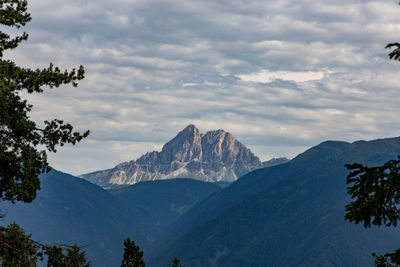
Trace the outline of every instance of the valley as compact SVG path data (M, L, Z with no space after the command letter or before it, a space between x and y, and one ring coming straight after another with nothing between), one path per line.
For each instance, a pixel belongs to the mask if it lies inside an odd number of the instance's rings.
M146 262L151 266L167 266L173 257L177 257L187 266L266 266L316 266L371 266L371 253L393 249L397 244L398 228L379 228L365 229L361 226L352 224L344 220L344 206L350 200L346 192L345 178L348 172L343 166L347 163L356 161L371 166L380 164L400 154L400 137L368 141L358 141L353 143L329 141L311 148L290 161L270 167L257 169L224 186L195 179L180 178L140 182L132 185L107 190L81 179L55 170L41 176L42 187L36 200L30 204L17 203L1 206L8 211L3 224L15 220L38 240L49 243L69 242L76 243L85 249L94 266L118 266L122 256L122 241L129 236L143 249Z

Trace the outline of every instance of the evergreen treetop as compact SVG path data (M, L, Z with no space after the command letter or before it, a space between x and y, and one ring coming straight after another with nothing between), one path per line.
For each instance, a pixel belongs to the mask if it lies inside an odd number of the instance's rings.
M143 259L143 253L135 243L135 242L128 237L124 242L124 250L123 259L121 265L121 267L145 267L145 263Z

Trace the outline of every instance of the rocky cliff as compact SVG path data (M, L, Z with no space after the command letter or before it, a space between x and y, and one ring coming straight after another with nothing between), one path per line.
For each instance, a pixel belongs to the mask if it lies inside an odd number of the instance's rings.
M260 160L251 151L238 141L229 133L222 130L210 131L204 134L200 133L194 125L190 125L177 134L177 136L164 145L161 152L154 151L146 154L135 161L122 163L111 169L91 173L82 175L80 177L104 187L108 187L113 185L132 184L142 181L186 177L210 182L217 181L233 181L245 174L255 169L262 167Z

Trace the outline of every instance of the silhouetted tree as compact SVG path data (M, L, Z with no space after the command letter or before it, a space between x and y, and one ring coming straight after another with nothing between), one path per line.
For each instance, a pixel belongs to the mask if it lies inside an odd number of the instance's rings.
M40 187L39 174L50 170L47 160L46 150L40 150L39 147L46 147L49 152L56 152L56 146L68 143L74 144L88 135L89 131L84 133L74 132L71 124L65 123L59 119L54 119L50 121L44 121L44 127L40 128L28 116L33 106L21 98L20 93L24 91L30 94L43 92L44 87L54 88L66 83L77 87L77 81L84 78L84 70L82 66L77 70L67 71L62 72L51 63L48 68L34 70L17 66L13 61L3 59L5 50L14 49L23 41L28 40L28 35L25 31L22 35L13 38L7 33L0 31L0 179L0 200L31 202L36 197L36 192ZM24 26L32 19L27 10L27 0L0 0L0 25L18 28Z
M397 223L400 218L400 155L397 160L390 160L381 166L373 167L368 167L357 163L345 165L351 171L347 178L348 192L355 200L346 205L346 210L345 219L357 224L361 222L366 229L372 225L381 226L397 226ZM400 266L400 249L397 249L395 252L382 255L372 254L375 258L375 265L379 267L385 267ZM400 61L400 42L386 44L386 49L393 49L388 55L390 59L396 60Z
M72 245L74 246L69 246L63 249L62 247L58 246L54 246L50 247L46 246L43 249L48 257L48 261L47 266L50 267L89 267L92 265L86 259L85 252L80 249L77 245ZM67 250L65 255L63 250Z
M21 98L21 92L34 93L41 93L46 88L58 87L63 84L70 84L77 87L77 81L84 78L84 70L81 65L78 70L62 71L51 63L48 68L34 70L17 66L14 62L4 59L4 51L17 48L20 43L28 39L26 31L19 36L14 37L0 30L0 201L16 201L31 202L36 196L36 192L40 187L39 173L50 171L46 151L56 152L56 145L62 146L67 143L75 144L89 135L89 131L82 133L74 132L71 124L65 123L59 119L54 119L50 121L44 121L44 127L40 128L28 117L33 106ZM37 266L36 262L46 254L48 258L48 266L77 267L86 267L91 265L86 262L85 255L77 246L47 246L33 240L14 222L6 227L0 227L0 260L1 266ZM31 20L31 16L27 11L27 0L0 0L0 25L19 29Z
M42 244L32 239L31 240L31 235L26 234L18 224L14 222L5 227L0 227L0 266L7 267L24 267L37 266L38 260L43 260L43 256L47 254L47 267L89 267L91 263L86 260L85 251L81 251L79 247L75 245L71 246L66 245L52 246Z
M174 257L171 264L168 266L173 267L184 267L184 265L180 264L180 260L176 257Z
M396 160L390 160L381 166L373 167L367 167L357 163L345 166L351 171L347 178L347 184L352 185L348 187L348 192L355 200L345 206L346 210L345 219L357 223L363 223L365 228L371 227L371 225L380 226L397 226L397 223L400 218L400 157ZM397 250L393 253L389 253L382 255L371 254L375 257L375 265L380 267L391 266L396 266L400 265L400 250Z
M390 43L386 45L385 49L393 49L388 55L390 59L396 60L400 61L400 43L398 42L394 42L396 43ZM400 1L399 4L400 6Z
M145 267L145 263L143 259L143 253L133 240L131 241L129 237L124 241L124 250L123 259L121 265L121 267Z
M31 235L26 235L22 228L16 223L12 223L5 227L1 227L0 230L0 266L7 267L14 267L37 266L36 263L39 259L42 259L43 254L37 251L39 248L37 244L30 239Z

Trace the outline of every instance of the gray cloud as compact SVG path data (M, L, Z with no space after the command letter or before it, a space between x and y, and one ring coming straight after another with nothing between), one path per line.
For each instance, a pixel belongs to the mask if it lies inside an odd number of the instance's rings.
M46 67L50 61L66 69L84 64L87 75L78 88L64 87L47 91L41 95L25 95L35 106L32 116L37 121L57 117L70 121L80 129L91 128L92 134L88 140L76 147L67 147L49 158L56 168L75 174L111 167L119 162L131 160L148 151L157 149L188 124L193 123L203 131L222 128L230 132L264 159L274 156L294 156L309 147L325 140L341 140L350 141L398 135L400 93L398 89L400 64L388 60L384 46L389 42L398 41L400 29L400 10L395 1L383 0L358 1L354 0L338 1L285 0L273 1L186 1L70 0L38 0L29 2L33 20L26 28L30 35L30 40L6 55L22 66ZM265 73L275 78L260 80L243 78ZM316 80L299 77L308 73L321 73Z

